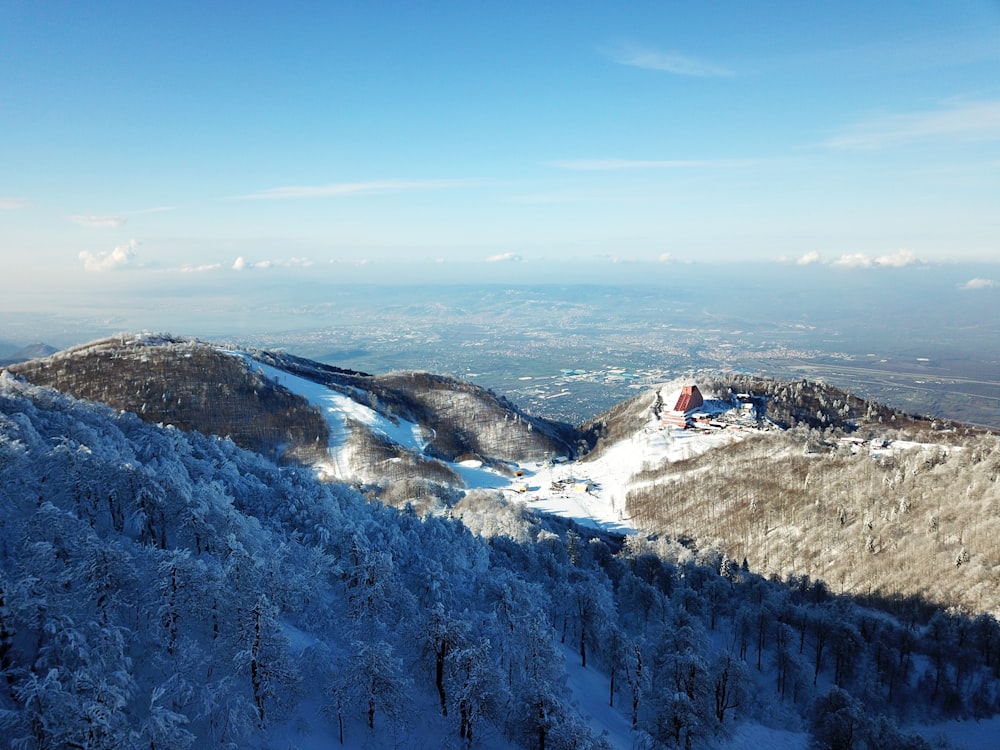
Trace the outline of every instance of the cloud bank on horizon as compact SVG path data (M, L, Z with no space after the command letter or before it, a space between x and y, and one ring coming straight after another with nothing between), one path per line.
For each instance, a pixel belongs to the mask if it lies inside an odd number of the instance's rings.
M314 265L313 261L307 258L292 257L285 259L281 258L275 259L267 259L253 262L249 262L242 256L238 256L232 265L230 270L239 271L244 271L257 269L264 270L274 268L308 268Z
M853 268L866 268L877 267L900 268L920 263L912 251L903 249L892 255L885 255L872 258L862 253L854 253L842 255L830 264L834 266Z
M910 249L901 249L893 253L873 257L865 253L846 253L826 260L818 251L811 251L806 253L794 260L794 264L800 266L807 266L821 264L839 268L902 268L917 265L923 265L927 262L920 259ZM782 262L788 262L787 259L778 259Z

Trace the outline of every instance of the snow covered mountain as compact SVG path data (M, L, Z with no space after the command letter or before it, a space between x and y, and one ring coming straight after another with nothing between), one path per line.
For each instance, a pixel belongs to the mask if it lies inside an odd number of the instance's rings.
M232 438L238 445L278 460L316 466L325 476L355 484L390 504L436 505L467 485L462 472L475 463L495 473L513 474L515 463L540 461L575 453L579 436L572 427L528 415L503 398L470 384L426 373L410 372L375 376L333 367L279 353L235 350L191 340L152 335L135 335L103 340L10 368L32 382L138 414L146 421Z
M1000 711L1000 626L987 608L945 608L920 595L846 595L802 566L761 576L760 547L771 557L809 523L772 499L816 505L842 485L881 488L897 512L891 519L850 506L821 522L840 534L851 566L886 555L850 541L875 530L883 545L899 531L897 487L919 510L901 516L926 518L918 482L930 475L936 488L967 479L936 518L940 549L950 549L964 499L974 499L984 518L963 530L955 571L988 573L999 452L992 436L938 435L935 444L866 435L854 402L833 407L853 428L848 440L826 428L773 429L757 417L752 427L721 385L703 389L713 411L703 428L680 430L662 425L678 383L651 390L578 430L531 418L492 394L425 374L372 377L264 352L240 352L184 340L138 337L99 343L18 369L19 374L69 385L93 382L114 408L79 401L8 374L0 376L0 649L0 721L14 747L390 747L564 748L931 747L916 734L959 736L946 721L974 718L985 723ZM428 514L369 501L393 487L428 491ZM741 528L732 512L744 506L766 519L759 542L749 521L743 537L723 535ZM788 476L822 492L792 499L781 466ZM747 545L749 565L726 550L734 538ZM739 483L759 464L770 483ZM134 399L128 412L108 394ZM240 449L235 436L261 450Z
M701 388L681 379L649 389L578 428L528 415L504 398L465 382L419 371L374 375L332 367L283 353L241 350L175 337L135 335L100 341L11 368L31 381L139 414L144 420L222 436L280 462L309 465L326 481L343 481L387 504L430 512L449 510L468 492L503 493L509 500L615 535L639 533L677 538L749 564L759 573L783 577L807 575L850 595L922 596L938 604L1000 615L1000 518L990 510L1000 499L1000 484L996 481L997 439L991 434L916 418L820 384L782 382L744 376L702 380ZM945 508L940 498L953 495Z

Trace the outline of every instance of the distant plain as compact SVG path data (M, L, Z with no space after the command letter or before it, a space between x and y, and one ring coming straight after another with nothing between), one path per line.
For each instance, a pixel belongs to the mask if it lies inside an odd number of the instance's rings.
M93 311L82 306L43 313L0 312L0 358L35 340L61 347L124 331L154 330L261 348L277 348L334 365L376 373L411 368L462 377L503 394L535 413L575 423L585 421L649 384L706 372L752 372L777 378L823 380L856 393L917 414L1000 428L1000 283L968 283L998 276L996 266L944 265L886 269L837 269L776 264L741 265L679 264L656 267L653 274L625 267L600 283L552 270L525 269L520 279L507 270L503 277L484 283L422 281L406 285L308 275L269 285L262 275L234 293L201 285L182 297L144 288Z

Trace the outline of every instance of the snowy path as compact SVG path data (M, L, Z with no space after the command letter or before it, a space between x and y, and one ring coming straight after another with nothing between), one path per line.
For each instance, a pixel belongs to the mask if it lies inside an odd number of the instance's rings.
M227 351L226 353L244 359L252 369L261 371L265 376L319 408L327 422L329 431L328 450L332 464L316 467L338 479L346 478L344 467L349 466L349 457L345 451L350 433L349 420L363 425L408 449L421 452L426 444L422 429L418 424L403 420L396 423L369 407L323 385L262 363L241 352Z
M577 710L596 737L604 737L614 749L628 750L634 746L631 724L624 714L616 708L609 705L610 680L607 675L590 667L585 668L580 665L579 653L564 643L563 650L568 678L568 686Z

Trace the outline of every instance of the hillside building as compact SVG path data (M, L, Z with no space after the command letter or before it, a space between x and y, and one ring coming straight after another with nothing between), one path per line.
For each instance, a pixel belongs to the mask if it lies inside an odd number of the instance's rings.
M681 389L677 399L669 411L664 412L661 419L664 426L671 426L683 429L693 424L694 416L703 405L705 400L696 385L685 385Z

